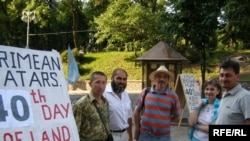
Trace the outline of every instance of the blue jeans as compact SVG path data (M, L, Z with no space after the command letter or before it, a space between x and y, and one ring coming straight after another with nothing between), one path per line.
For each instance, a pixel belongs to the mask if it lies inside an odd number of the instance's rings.
M171 136L169 135L159 136L155 136L149 133L143 133L141 132L139 136L139 140L137 141L171 141Z

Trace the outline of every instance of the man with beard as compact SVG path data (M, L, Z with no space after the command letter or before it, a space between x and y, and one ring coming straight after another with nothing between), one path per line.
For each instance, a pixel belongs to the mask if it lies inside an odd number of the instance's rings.
M110 130L113 136L114 140L115 141L133 141L132 132L132 118L133 114L132 107L132 103L130 98L128 94L125 90L127 85L127 80L128 76L127 72L123 69L122 68L118 68L113 71L111 79L111 83L107 85L105 90L104 97L108 100L109 104L109 112L110 126Z
M139 95L136 106L134 112L135 132L134 136L135 140L142 141L171 141L170 130L171 122L179 122L181 115L181 108L179 99L177 94L169 89L168 90L168 85L169 81L173 80L173 74L167 70L167 68L162 64L157 70L152 72L149 77L152 82L155 84L150 88L148 92L146 92L148 88L144 89Z

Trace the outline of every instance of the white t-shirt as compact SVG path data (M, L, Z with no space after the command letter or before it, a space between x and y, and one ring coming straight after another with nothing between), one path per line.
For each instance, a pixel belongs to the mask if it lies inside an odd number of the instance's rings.
M213 112L214 106L213 104L209 104L205 105L201 110L198 118L198 124L205 125L207 125L211 124L211 117L213 116ZM201 140L202 141L208 141L208 133L202 132L204 131L196 130L195 129L193 136L196 138Z

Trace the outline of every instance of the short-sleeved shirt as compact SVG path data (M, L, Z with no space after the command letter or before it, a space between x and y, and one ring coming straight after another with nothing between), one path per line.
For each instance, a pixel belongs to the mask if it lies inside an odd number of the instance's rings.
M242 87L239 83L238 85L226 94L223 95L219 109L218 117L216 121L216 124L221 124L225 125L228 124L238 125L242 125L246 123L245 120L248 118L250 118L250 92L243 88Z
M80 141L105 141L108 135L107 134L106 130L94 105L95 102L98 105L97 102L91 93L89 94L84 96L77 101L73 106L73 112L78 130L80 139ZM108 110L109 112L108 104L107 100L102 96L104 103L101 108L98 106L100 112L101 112L103 121L104 121L107 128L109 131L109 119Z
M151 87L145 98L143 114L142 114L140 126L141 126L140 131L141 132L145 133L149 133L156 136L170 135L171 116L176 115L180 115L181 113L181 108L179 99L177 94L174 92L168 89L163 93L157 93L154 89L154 87ZM137 101L136 108L141 109L142 109L142 100L144 96L145 90L144 88L144 90L139 96Z
M214 112L214 105L212 104L207 104L205 105L203 106L205 107L202 107L199 113L198 120L198 124L205 125L213 124L212 123L211 117L213 116ZM208 133L204 132L200 130L194 130L194 135L193 133L194 138L198 139L202 141L207 141L209 140Z
M132 104L131 100L127 92L125 91L121 93L121 98L120 98L114 93L112 89L111 84L108 84L106 87L104 95L104 97L108 100L109 104L109 111L110 125L110 129L113 130L120 130L125 129L129 127L128 120L130 117L131 119L133 115Z

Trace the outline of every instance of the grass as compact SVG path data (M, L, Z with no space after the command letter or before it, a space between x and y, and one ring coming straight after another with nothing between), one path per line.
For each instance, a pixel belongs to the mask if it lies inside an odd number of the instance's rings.
M78 64L81 76L80 80L88 80L91 73L95 71L103 71L107 76L109 80L111 78L111 74L114 69L120 67L120 68L124 68L128 72L129 76L128 80L141 80L142 78L142 70L140 65L136 65L134 52L102 52L98 53L94 53L80 54L79 58L80 57L81 62L79 63ZM235 51L231 52L227 51L228 52L222 51L214 51L213 53L213 57L209 58L207 58L209 63L208 62L207 68L209 69L206 73L206 79L218 79L218 71L220 62L226 58L232 55L242 54L248 56L250 56L250 50L246 50L242 51ZM197 80L201 80L201 75L200 68L199 64L193 64L185 63L187 64L183 64L183 69L182 73L194 74ZM245 63L241 63L241 76L240 80L245 81L246 81L250 80L250 61ZM67 63L63 63L63 65L65 76L67 76Z
M231 56L243 55L249 57L250 59L250 50L239 50L237 51L213 51L213 55L211 58L207 58L207 61L206 80L209 79L218 79L219 66L222 61L228 57ZM199 64L188 64L183 66L183 73L190 73L195 75L197 80L201 79L201 73ZM240 63L241 70L240 71L240 81L249 81L250 79L250 60L246 61L248 62Z
M135 65L136 64L134 60L135 59L134 54L134 52L103 52L99 53L88 53L83 55L82 57L83 57L82 61L79 66L81 77L80 79L85 80L87 79L88 80L91 73L95 71L103 71L107 76L109 80L111 78L111 74L114 69L120 67L118 68L123 68L128 72L129 76L129 78L127 79L134 80L141 80L142 77L141 66Z

